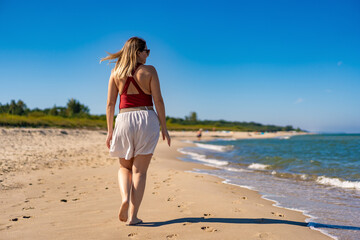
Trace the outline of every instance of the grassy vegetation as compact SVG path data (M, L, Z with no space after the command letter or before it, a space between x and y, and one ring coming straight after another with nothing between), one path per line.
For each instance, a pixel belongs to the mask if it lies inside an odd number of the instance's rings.
M23 116L7 114L0 114L0 126L23 127L48 127L71 128L75 128L98 129L106 129L106 119L100 118L99 119L83 118L76 117L72 118L68 118L60 116L45 115L39 116Z
M70 128L97 129L101 129L106 130L107 128L106 119L105 115L85 117L74 117L70 118L68 117L56 116L40 114L30 114L27 116L23 116L8 114L0 114L0 126L11 127L47 127ZM295 129L287 127L280 127L264 125L258 124L260 126L241 126L241 124L235 125L223 126L219 126L219 124L213 124L209 123L205 124L203 123L207 121L199 121L199 123L171 123L168 117L167 126L169 130L182 131L196 131L201 128L204 130L215 130L238 131L257 131L261 132L270 131L290 131ZM299 128L297 131L301 131ZM276 129L272 128L276 127Z
M72 128L101 129L107 130L106 115L93 115L89 114L89 108L78 101L74 99L69 99L66 107L59 107L55 106L41 110L37 108L33 109L28 109L23 101L19 100L17 102L12 99L10 103L3 105L0 102L0 126L17 127L49 127ZM216 130L239 131L256 131L260 132L291 131L303 131L299 128L295 129L291 126L286 126L264 125L253 122L234 122L222 120L198 120L196 112L192 112L184 118L175 118L167 116L166 119L168 130L175 130L196 131L201 128L204 130Z

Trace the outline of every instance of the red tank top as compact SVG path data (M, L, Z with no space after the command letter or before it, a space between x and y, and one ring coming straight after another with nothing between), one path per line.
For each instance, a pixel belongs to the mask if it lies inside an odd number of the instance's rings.
M119 107L120 109L125 108L135 107L146 106L153 106L152 97L152 95L145 94L137 83L134 78L130 76L127 79L121 94L120 97L120 103ZM127 94L127 91L131 81L136 88L138 92L138 94ZM133 76L136 70L141 64L138 64L135 68L132 73L132 76Z

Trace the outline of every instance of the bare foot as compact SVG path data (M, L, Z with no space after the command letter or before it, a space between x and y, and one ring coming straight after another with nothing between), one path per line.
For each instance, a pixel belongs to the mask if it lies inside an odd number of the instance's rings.
M128 217L128 211L129 203L127 202L123 202L120 208L119 215L119 220L125 222L127 221Z
M129 221L128 225L135 225L143 222L142 221L142 220L138 218L134 219L133 219Z

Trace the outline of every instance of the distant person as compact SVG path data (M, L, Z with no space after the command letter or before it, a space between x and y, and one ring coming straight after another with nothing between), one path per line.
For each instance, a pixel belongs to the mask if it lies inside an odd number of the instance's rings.
M203 129L199 129L196 136L198 139L199 141L201 139L202 135L202 133Z
M122 200L119 212L119 220L125 222L129 220L128 225L135 225L143 222L137 215L143 196L145 187L147 170L159 138L159 128L161 125L162 138L167 140L169 147L171 140L167 130L165 115L165 109L163 99L161 94L160 85L156 69L150 65L145 65L147 57L149 56L150 51L147 47L145 40L137 37L133 37L128 39L122 49L118 52L101 59L101 61L116 59L116 64L111 73L108 86L107 108L106 112L108 133L107 134L106 145L109 149L110 155L119 158L120 166L118 173L119 184ZM118 95L120 95L120 111L115 120L115 126L113 129L114 110ZM153 99L154 101L157 113L153 110ZM130 216L128 220L128 209L130 212Z

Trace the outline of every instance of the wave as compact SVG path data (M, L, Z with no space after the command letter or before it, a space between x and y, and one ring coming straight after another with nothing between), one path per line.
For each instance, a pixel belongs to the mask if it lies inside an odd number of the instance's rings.
M215 151L224 152L231 150L232 150L234 146L232 145L228 145L224 146L218 145L205 144L199 143L195 143L197 147L198 147L211 150Z
M356 182L342 180L338 178L330 178L325 176L321 176L316 179L316 182L324 185L328 185L337 187L349 189L353 189L360 190L360 182L358 181L354 181Z
M232 141L239 140L237 138L217 138L216 141Z
M181 149L178 149L179 152L186 155L190 156L192 159L203 162L212 164L218 166L222 166L227 165L230 163L227 161L223 161L214 159L210 159L206 158L206 156L201 154L190 152L185 151L182 147Z
M264 170L268 169L270 166L271 165L267 165L258 163L253 163L248 166L249 169Z
M219 169L222 169L233 172L252 172L254 171L239 168L227 167L222 167Z
M287 135L283 136L276 137L274 138L281 139L289 139L292 137L290 136Z

